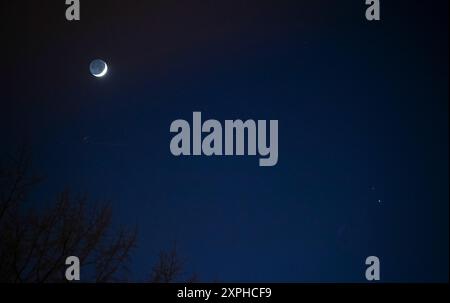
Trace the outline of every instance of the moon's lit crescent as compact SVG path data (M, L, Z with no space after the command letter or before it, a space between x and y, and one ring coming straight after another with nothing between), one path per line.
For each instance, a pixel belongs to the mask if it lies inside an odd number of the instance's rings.
M105 66L102 72L98 74L94 74L95 77L102 77L107 73L108 69L108 67L106 63L105 64L104 62Z
M89 68L92 75L98 78L106 75L108 71L108 67L105 61L101 59L94 59L90 64Z

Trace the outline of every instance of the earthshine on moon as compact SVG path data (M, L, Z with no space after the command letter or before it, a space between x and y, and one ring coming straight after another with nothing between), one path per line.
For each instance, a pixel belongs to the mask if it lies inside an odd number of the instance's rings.
M108 68L106 62L100 59L95 59L97 60L93 60L90 65L90 71L93 76L98 77L102 77L107 74Z

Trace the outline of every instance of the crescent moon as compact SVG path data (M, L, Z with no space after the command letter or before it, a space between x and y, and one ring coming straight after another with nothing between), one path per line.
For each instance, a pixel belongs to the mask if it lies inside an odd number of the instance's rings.
M108 67L106 63L105 64L104 62L105 66L102 72L98 74L94 74L95 77L102 77L107 73L108 69Z

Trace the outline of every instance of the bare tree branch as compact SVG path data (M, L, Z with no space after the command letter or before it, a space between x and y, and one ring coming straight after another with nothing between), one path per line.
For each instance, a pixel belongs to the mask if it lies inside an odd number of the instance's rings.
M86 196L73 197L68 190L59 193L53 206L35 211L29 206L24 204L30 192L40 179L29 175L29 159L25 152L21 152L17 158L12 158L8 166L0 165L0 282L53 282L64 281L65 265L65 259L69 256L78 256L83 267L83 272L92 274L90 278L86 277L82 281L93 281L106 282L121 279L119 274L126 270L129 261L130 253L135 246L137 235L136 230L128 231L122 228L117 232L112 231L112 211L110 206L105 204L93 210L87 207L88 201ZM92 270L86 269L90 266Z

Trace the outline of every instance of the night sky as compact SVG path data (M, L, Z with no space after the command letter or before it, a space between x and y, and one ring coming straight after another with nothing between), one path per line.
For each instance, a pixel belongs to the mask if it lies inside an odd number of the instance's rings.
M366 21L364 0L246 1L81 1L81 22L68 22L65 18L66 1L2 1L2 62L0 102L0 153L11 153L24 142L32 148L34 169L47 177L35 193L35 206L42 207L67 185L75 192L88 192L94 201L111 200L116 224L139 227L138 246L132 256L133 281L142 281L148 278L159 251L176 245L186 260L187 271L198 273L200 281L248 282L365 282L365 257L373 255L380 257L382 282L448 281L449 234L448 89L449 74L448 1L381 1L381 22ZM170 153L170 123L178 118L191 121L193 111L201 111L204 119L279 120L279 162L273 167L258 167L258 156L176 157ZM110 70L104 78L94 78L89 72L89 63L99 57L107 62Z

